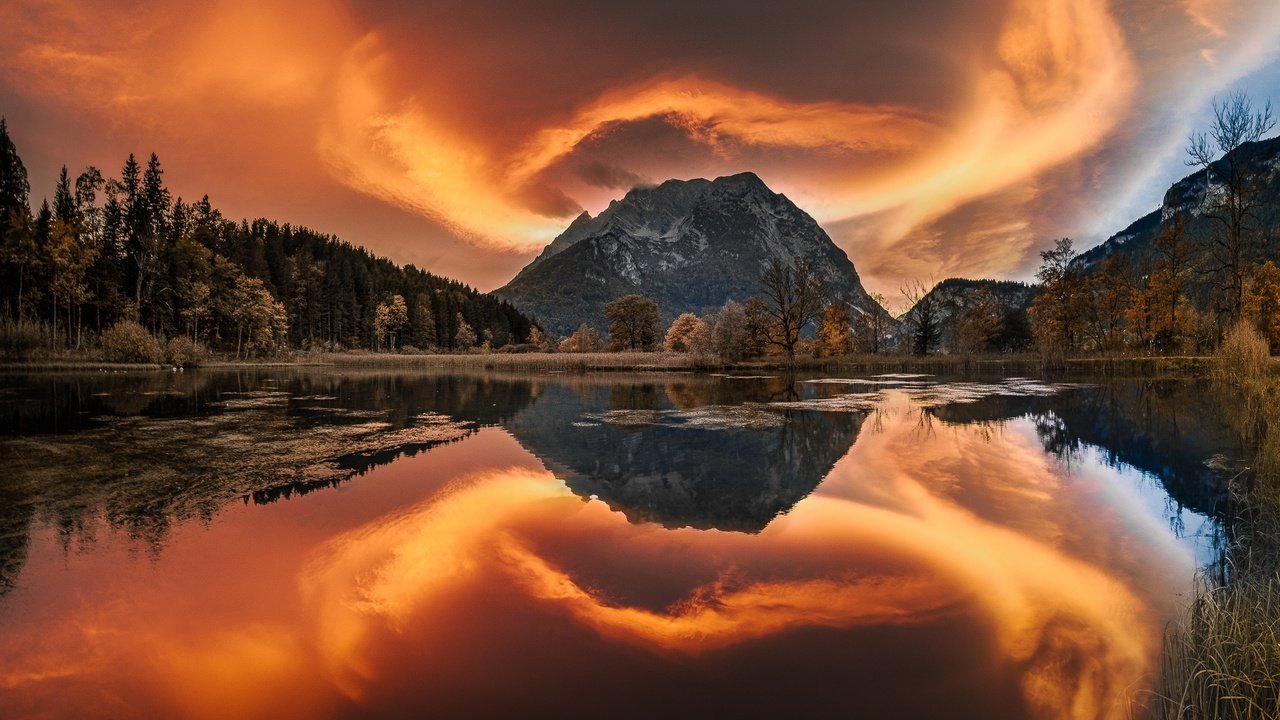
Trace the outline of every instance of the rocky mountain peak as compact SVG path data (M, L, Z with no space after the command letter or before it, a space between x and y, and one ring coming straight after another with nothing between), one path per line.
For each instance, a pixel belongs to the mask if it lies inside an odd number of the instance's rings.
M656 299L669 320L681 312L701 312L721 305L730 298L740 302L762 291L757 282L761 271L774 256L792 264L803 258L812 264L836 296L847 300L856 310L883 312L864 292L852 263L808 214L783 195L773 192L756 173L746 172L713 179L669 180L656 186L634 188L594 217L586 213L577 218L507 285L495 292L536 315L546 328L563 335L584 322L603 328L602 305L613 298L630 293L642 293Z

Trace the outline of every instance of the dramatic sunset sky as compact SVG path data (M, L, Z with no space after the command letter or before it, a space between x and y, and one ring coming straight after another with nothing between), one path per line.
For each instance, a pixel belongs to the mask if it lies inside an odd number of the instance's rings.
M127 152L158 152L172 190L190 201L205 193L230 217L261 216L303 224L488 290L504 283L583 208L594 213L635 184L752 170L816 217L851 257L870 288L894 295L902 279L965 275L1027 278L1053 237L1070 236L1087 248L1154 207L1169 183L1185 174L1182 150L1188 130L1203 123L1211 98L1237 88L1280 101L1280 4L1273 0L877 0L858 2L544 2L291 0L120 1L6 0L0 11L0 109L31 175L33 203L52 193L58 168L96 165L115 176Z

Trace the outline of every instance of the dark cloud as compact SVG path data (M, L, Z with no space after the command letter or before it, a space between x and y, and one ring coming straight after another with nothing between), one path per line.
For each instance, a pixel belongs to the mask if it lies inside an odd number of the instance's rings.
M655 185L652 179L630 171L622 167L602 161L586 161L576 164L575 171L577 176L590 185L602 188L627 190L637 187Z
M571 218L581 213L583 209L579 203L570 197L560 188L548 185L536 184L524 189L519 195L519 199L523 205L536 214L550 218Z

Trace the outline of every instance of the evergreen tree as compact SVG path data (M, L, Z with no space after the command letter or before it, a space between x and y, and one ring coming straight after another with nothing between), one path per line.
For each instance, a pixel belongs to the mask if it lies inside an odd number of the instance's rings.
M69 225L75 222L77 214L75 201L72 195L71 186L68 174L67 167L63 165L56 185L53 210L55 219Z
M35 261L33 238L30 225L29 186L27 172L8 133L6 121L0 116L0 261L3 265L5 288L12 288L13 296L6 290L6 298L13 297L14 311L20 316L23 311L23 293Z

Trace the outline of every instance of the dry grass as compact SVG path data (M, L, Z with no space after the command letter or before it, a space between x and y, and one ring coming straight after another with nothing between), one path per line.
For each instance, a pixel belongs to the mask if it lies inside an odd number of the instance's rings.
M1276 401L1280 382L1255 378L1244 386L1250 413L1256 413L1263 434L1252 469L1235 479L1230 490L1234 509L1228 520L1227 536L1230 541L1223 559L1199 577L1186 615L1167 633L1162 664L1162 676L1151 707L1151 716L1163 720L1193 720L1213 718L1248 720L1280 717L1280 406Z
M1152 716L1163 720L1224 719L1238 720L1275 719L1280 700L1280 578L1275 572L1259 573L1246 572L1245 577L1235 576L1225 585L1202 579L1187 617L1167 635L1162 671L1164 677Z
M1240 384L1263 377L1269 373L1273 364L1270 355L1269 342L1256 330L1243 322L1236 325L1228 331L1212 363L1212 374L1215 379L1231 384Z

